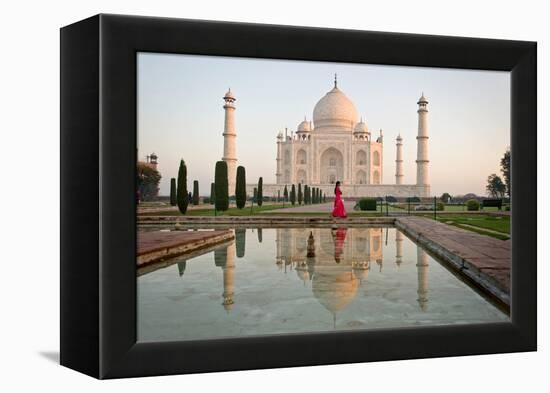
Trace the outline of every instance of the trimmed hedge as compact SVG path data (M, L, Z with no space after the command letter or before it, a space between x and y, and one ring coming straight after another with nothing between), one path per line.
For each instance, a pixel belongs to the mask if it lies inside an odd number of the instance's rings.
M245 207L246 201L246 174L244 166L237 166L235 197L237 208L241 209Z
M377 199L375 198L361 198L358 203L360 210L365 211L376 211L377 209Z
M480 207L480 203L476 200L475 199L471 199L466 202L466 206L468 211L478 211Z

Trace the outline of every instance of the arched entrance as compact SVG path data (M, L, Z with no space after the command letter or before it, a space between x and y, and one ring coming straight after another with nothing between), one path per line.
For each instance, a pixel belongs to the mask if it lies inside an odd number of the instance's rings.
M333 147L330 147L323 152L320 159L320 179L321 183L326 183L333 184L337 181L342 181L343 179L344 168L343 159L343 155L340 151Z

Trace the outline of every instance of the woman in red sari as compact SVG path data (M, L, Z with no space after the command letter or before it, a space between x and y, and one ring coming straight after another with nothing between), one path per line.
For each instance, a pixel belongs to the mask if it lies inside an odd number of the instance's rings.
M337 181L336 184L334 192L335 194L334 206L332 214L333 217L344 218L348 217L347 216L343 201L341 197L342 193L340 189L340 181Z

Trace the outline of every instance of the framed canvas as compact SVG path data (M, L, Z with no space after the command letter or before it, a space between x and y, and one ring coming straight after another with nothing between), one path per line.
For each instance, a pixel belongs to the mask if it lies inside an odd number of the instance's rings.
M536 350L536 43L530 42L141 17L102 14L61 28L61 364L97 378L111 378L515 352ZM478 195L467 194L474 185Z

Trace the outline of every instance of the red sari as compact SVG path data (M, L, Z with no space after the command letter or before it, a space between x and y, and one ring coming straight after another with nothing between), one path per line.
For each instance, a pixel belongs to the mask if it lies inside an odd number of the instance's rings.
M342 193L339 186L337 186L335 190L335 195L334 206L332 214L333 217L345 218L348 216L347 215L341 195Z

